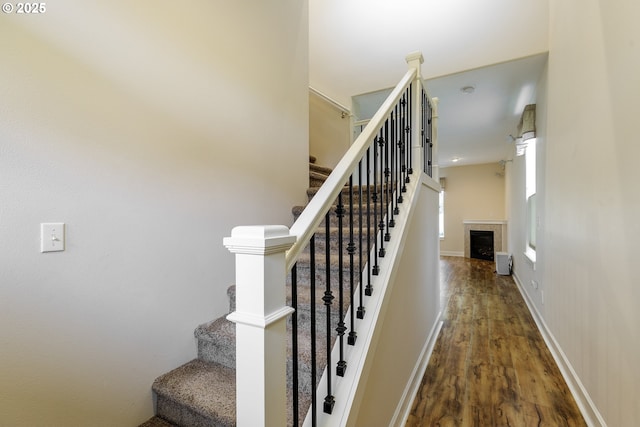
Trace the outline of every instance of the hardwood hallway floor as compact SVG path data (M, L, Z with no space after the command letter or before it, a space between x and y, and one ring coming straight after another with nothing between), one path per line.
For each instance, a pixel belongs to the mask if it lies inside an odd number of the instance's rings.
M511 276L498 276L493 262L453 257L441 257L441 288L443 308L443 325L406 426L476 426L483 427L506 426L586 426L585 422L527 308Z

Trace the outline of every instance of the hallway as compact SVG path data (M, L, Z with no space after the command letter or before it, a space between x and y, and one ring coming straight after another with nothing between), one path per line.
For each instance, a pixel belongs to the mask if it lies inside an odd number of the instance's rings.
M443 307L443 325L407 422L406 426L582 426L586 425L574 400L570 393L511 276L500 276L495 273L495 263L467 258L442 257L440 262L441 274L441 296Z

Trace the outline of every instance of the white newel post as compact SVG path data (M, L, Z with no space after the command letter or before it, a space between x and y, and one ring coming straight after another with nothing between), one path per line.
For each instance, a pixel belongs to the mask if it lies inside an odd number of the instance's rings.
M283 426L287 424L286 397L286 319L294 310L286 305L285 294L286 271L285 262L285 251L291 247L296 239L285 226L247 226L233 228L231 237L224 238L224 244L231 252L236 254L236 310L226 317L236 323L236 410L238 427Z
M424 171L422 161L424 154L422 151L421 136L422 125L421 121L422 115L421 113L422 85L421 64L425 61L421 52L415 52L407 55L405 59L410 69L416 69L416 77L414 81L412 97L413 101L413 113L412 122L415 123L412 130L412 139L413 147L410 148L413 150L412 157L412 167L415 172Z

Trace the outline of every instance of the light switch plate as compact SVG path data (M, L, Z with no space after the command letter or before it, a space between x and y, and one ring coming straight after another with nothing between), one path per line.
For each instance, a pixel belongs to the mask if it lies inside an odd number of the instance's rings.
M41 251L42 253L46 252L63 251L65 250L65 223L41 223Z

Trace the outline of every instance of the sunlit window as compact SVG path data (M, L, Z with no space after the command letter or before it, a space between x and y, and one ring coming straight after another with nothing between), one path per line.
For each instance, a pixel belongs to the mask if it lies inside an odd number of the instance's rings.
M444 190L441 190L439 194L439 236L440 238L444 238Z
M526 250L535 260L536 238L537 219L536 204L536 139L535 138L528 140L528 143L525 154L525 166L526 172L525 192L527 208L527 246Z

